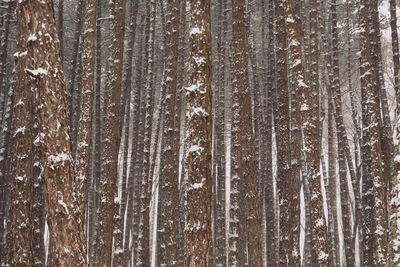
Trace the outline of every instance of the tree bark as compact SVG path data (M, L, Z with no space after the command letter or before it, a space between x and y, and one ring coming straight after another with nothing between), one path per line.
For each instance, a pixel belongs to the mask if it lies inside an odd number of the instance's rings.
M193 0L190 5L190 12L191 16L190 25L190 53L189 76L189 87L186 88L187 105L185 134L187 142L187 148L185 157L187 177L186 201L186 222L184 234L185 240L185 266L210 266L211 214L212 160L211 162L212 146L212 102L211 79L212 75L211 64L211 37L210 0Z
M107 112L104 123L104 137L102 143L102 155L103 159L102 170L99 186L99 190L101 193L101 200L99 204L99 222L97 232L96 250L98 251L97 266L111 265L113 219L116 196L118 171L117 170L118 162L119 140L119 125L121 122L119 120L122 76L123 48L125 20L125 0L116 0L110 3L110 13L113 17L110 23L111 42L110 46L109 65L109 72L107 82L106 98L109 98L108 104L105 108Z

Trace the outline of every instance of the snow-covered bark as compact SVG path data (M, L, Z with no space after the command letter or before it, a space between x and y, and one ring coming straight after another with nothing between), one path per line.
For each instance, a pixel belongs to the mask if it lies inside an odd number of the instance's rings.
M23 17L24 13L30 14L33 10L24 10L22 4L19 4L17 11L17 27L20 38L17 44L17 52L15 53L16 65L16 72L15 97L13 126L12 135L14 155L12 163L13 169L13 174L11 183L13 184L13 191L11 207L11 217L12 229L8 229L12 234L12 243L9 247L12 253L12 257L10 260L10 265L23 265L21 264L33 265L33 255L31 250L33 239L33 234L31 230L32 220L33 160L33 116L32 89L36 88L35 84L32 84L30 76L25 71L25 69L34 69L29 60L34 57L33 50L30 43L27 41L31 33L30 32Z
M394 170L391 183L392 187L390 207L389 238L390 242L389 259L389 263L393 266L400 265L400 190L399 186L400 172L400 148L399 144L400 136L400 79L400 66L397 28L396 5L396 1L390 0L390 14L391 20L390 20L392 43L394 78L394 87L396 94L396 99L397 103L396 108L396 114L395 131L396 135L395 140L395 153Z
M214 124L215 129L214 146L215 151L214 166L214 182L216 185L214 219L214 262L215 266L221 267L226 265L226 214L225 210L226 206L225 197L225 191L226 172L225 163L226 165L225 153L225 85L226 35L227 22L225 9L226 10L227 0L219 0L218 5L219 10L218 17L218 40L217 44L218 54L218 70L217 85L215 91L215 120Z
M313 123L311 111L310 90L305 81L303 62L301 54L301 45L299 41L299 34L295 24L294 13L291 0L283 1L286 13L286 23L288 30L289 49L295 63L292 67L292 71L294 76L296 90L298 90L298 94L300 110L300 122L303 134L303 148L307 165L307 177L309 181L311 197L311 208L312 228L314 237L317 242L314 242L314 248L317 253L318 263L321 266L329 266L330 260L328 252L327 231L323 210L323 202L321 188L320 162L318 150L318 135L317 126Z
M106 97L108 100L107 104L104 108L107 115L104 121L104 132L102 144L102 171L98 189L101 193L99 203L99 212L96 242L96 250L98 254L97 261L98 266L111 265L112 241L113 219L115 203L119 199L115 199L118 173L117 169L118 161L118 154L120 138L119 127L120 123L119 119L122 75L123 47L125 20L125 0L115 0L110 3L110 13L113 19L110 22L110 42L108 63L109 65L109 70L107 78L107 84Z
M261 266L262 262L261 247L261 238L259 234L261 231L260 209L258 199L258 189L257 172L258 168L256 164L255 153L255 146L252 119L252 110L251 91L249 82L248 59L248 48L246 42L246 32L244 12L244 3L241 1L232 0L232 27L233 31L232 36L233 60L232 105L232 158L231 171L232 175L231 182L230 232L229 241L230 245L229 262L230 266L241 266L246 264L247 260L246 255L253 266ZM244 203L244 209L241 203Z
M25 138L30 145L35 144L35 151L40 152L37 163L40 167L39 176L45 181L45 196L49 226L49 230L53 243L54 264L61 266L84 266L86 262L86 256L83 231L83 226L78 223L79 211L75 201L74 190L74 178L70 145L68 120L69 114L66 98L66 91L59 53L59 44L54 23L52 1L30 2L21 0L18 4L18 21L20 36L20 41L24 43L25 50L18 53L19 60L26 60L17 71L18 78L25 81L23 91L34 93L28 98L16 102L14 111L20 108L26 108L32 105L26 116L33 113L36 117L36 125L38 134L33 139ZM34 132L25 125L16 125L15 136L19 136ZM26 174L22 173L15 176L15 180L22 183L32 182ZM15 157L21 160L26 156L28 160L32 154L32 146L31 150L24 151L23 157ZM29 218L25 217L24 225L30 227ZM28 170L32 168L33 162L24 167ZM30 209L29 205L24 205Z
M140 212L138 229L137 258L136 266L150 266L150 247L149 243L150 237L149 218L150 200L152 177L149 177L150 157L150 149L152 128L153 112L154 75L154 48L155 28L156 8L156 4L155 0L151 0L149 3L149 36L147 50L147 67L145 89L145 104L144 109L145 113L144 124L143 153L142 163L143 162L141 173L142 179L140 185L139 210Z
M187 147L185 153L185 162L187 177L187 182L185 196L186 216L186 221L184 233L185 243L185 266L207 266L211 265L210 258L211 230L211 205L212 163L211 159L212 149L212 122L211 79L212 75L211 64L211 41L210 8L210 0L192 0L190 6L190 51L189 74L189 86L185 88L187 104L185 134Z
M265 132L262 139L264 143L263 145L266 149L265 154L266 161L265 164L265 176L266 176L264 193L265 191L266 237L267 261L268 266L277 266L278 262L276 250L277 244L276 234L277 230L275 208L274 179L272 165L272 147L273 107L273 99L275 88L275 58L274 17L274 0L269 0L268 3L268 58L267 66L268 64L267 89L266 87L267 93L265 106L266 108L266 115L264 128Z
M291 163L290 130L288 75L287 67L288 62L287 53L287 30L285 20L285 12L282 0L275 0L276 31L275 41L276 57L276 106L274 110L274 122L276 135L277 157L277 183L279 202L279 265L288 265L294 255L299 255L299 252L292 254L294 244L291 240L291 232L294 228L291 224L292 220L290 206L290 201L292 197Z
M7 62L9 46L9 39L11 30L10 30L13 14L15 10L16 1L8 1L8 5L4 14L2 14L2 26L1 30L2 32L0 46L1 51L0 60L0 124L2 121L4 116L5 104L6 92L6 88L7 66Z
M68 104L70 112L70 119L71 137L73 157L75 157L76 147L76 142L78 122L79 115L78 111L80 107L78 106L79 96L79 89L80 89L77 85L78 75L79 77L78 69L80 60L81 50L83 22L83 14L85 3L85 1L78 1L77 7L77 22L76 22L73 40L73 51L71 63L69 71L69 75L71 75L68 80L68 87L67 85L68 93Z
M164 86L165 93L162 105L164 107L163 126L163 133L161 147L161 166L159 182L159 190L158 237L157 239L160 244L160 251L158 251L159 259L158 266L178 266L179 262L178 258L179 254L178 248L179 242L179 214L178 210L179 206L179 178L176 171L177 162L180 160L175 150L179 150L179 145L176 147L174 138L175 134L175 122L174 115L177 86L178 52L178 47L180 12L180 0L175 0L167 3L166 23L165 61Z
M96 23L96 10L97 0L86 1L84 16L84 29L82 58L83 64L83 83L81 95L81 109L79 121L79 130L77 134L77 150L75 168L76 183L75 185L78 204L80 211L79 225L85 223L85 215L87 196L87 189L89 169L90 167L89 157L91 146L92 128L93 110L94 88L95 60L95 41L96 35L95 31Z
M359 17L360 23L361 69L362 116L363 134L363 178L362 176L363 209L364 213L363 218L363 262L365 266L385 266L387 258L386 257L387 250L386 235L387 218L386 217L386 185L382 167L381 128L381 116L379 106L379 77L373 68L377 67L376 55L372 56L371 39L373 36L371 21L373 17L371 13L371 8L374 1L362 0L360 4Z

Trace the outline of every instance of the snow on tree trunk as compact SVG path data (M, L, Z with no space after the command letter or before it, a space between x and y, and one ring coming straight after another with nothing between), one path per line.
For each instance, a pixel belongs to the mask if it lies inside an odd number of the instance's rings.
M37 163L41 167L39 176L45 181L45 195L50 235L54 241L53 246L54 264L60 266L86 266L86 255L83 231L83 225L79 223L80 212L75 199L75 187L69 135L69 113L66 98L66 92L59 52L59 44L54 23L53 10L53 3L49 1L36 2L20 1L18 5L18 17L21 42L26 42L26 54L23 50L18 54L18 58L27 58L28 62L20 68L17 74L26 81L25 88L32 88L33 106L33 112L37 117L36 124L38 135L34 137L34 143L39 154ZM21 125L16 128L16 136L30 132L29 128ZM16 102L16 107L22 107L28 104L32 99L27 98L25 103L24 100ZM22 182L30 178L23 175L17 175L15 179ZM33 152L28 150L26 156Z
M396 0L390 0L390 14L391 18L390 22L392 42L393 61L394 73L394 87L396 94L396 99L397 103L396 107L395 136L396 154L394 162L394 172L392 178L392 187L390 207L390 215L389 240L390 238L389 263L393 266L400 265L400 186L399 180L400 178L400 148L399 144L400 136L400 79L400 68L398 40L396 9Z
M81 217L78 223L83 224L85 221L85 215L87 196L87 187L89 170L90 166L89 157L91 145L92 130L93 110L94 88L95 55L95 41L96 35L95 31L96 23L96 10L97 0L86 1L84 16L84 25L83 48L83 82L81 98L81 108L79 123L79 130L77 134L77 150L75 167L77 198Z
M179 150L179 146L176 146L174 138L175 134L175 122L174 115L177 84L178 54L178 48L180 9L180 0L167 2L166 25L166 38L164 86L165 93L162 105L164 107L163 132L161 148L161 157L159 185L159 208L158 219L159 217L158 241L160 244L159 259L158 266L178 266L179 262L178 260L179 254L178 248L179 242L179 178L176 171L177 162L179 159L175 150Z
M385 266L387 259L386 227L387 222L386 213L386 186L385 179L383 175L381 139L381 116L379 106L379 77L373 68L377 67L376 55L372 55L371 38L373 38L371 21L373 17L371 14L371 5L374 5L368 0L362 0L360 4L359 17L360 22L361 70L362 109L363 139L363 184L362 188L363 192L363 209L364 213L363 224L364 237L363 262L365 266Z
M185 194L186 220L184 233L185 243L185 266L210 266L211 216L211 205L212 163L211 159L212 149L212 122L211 79L212 75L211 64L211 41L210 8L210 0L193 0L190 5L190 52L189 75L189 85L186 89L187 108L186 117L186 143L185 162L187 177L187 186Z
M125 20L125 0L115 0L110 3L110 13L113 18L110 23L110 31L111 35L110 40L109 71L107 79L107 91L105 97L109 99L108 104L105 108L107 116L104 121L104 132L102 146L102 155L103 159L102 170L99 186L100 196L98 226L97 230L96 249L98 254L97 261L97 266L111 265L112 242L113 220L115 202L120 201L115 199L117 190L118 164L118 155L120 138L119 129L120 122L119 119L121 91L123 52L123 47Z
M330 261L328 249L327 230L326 224L323 211L323 202L321 188L320 162L318 150L318 135L317 126L313 123L311 111L310 90L305 81L303 62L301 52L301 45L299 41L299 34L295 24L293 8L291 0L283 0L286 13L286 23L288 30L289 49L295 63L292 68L295 81L295 85L298 92L300 111L300 121L304 139L303 148L307 165L307 174L310 186L311 200L311 207L312 229L314 237L318 242L314 242L314 247L317 254L318 264L321 266L330 266Z

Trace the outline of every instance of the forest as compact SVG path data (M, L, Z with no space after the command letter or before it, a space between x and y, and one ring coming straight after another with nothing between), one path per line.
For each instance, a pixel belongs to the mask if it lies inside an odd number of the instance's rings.
M265 267L303 266L336 267L400 267L400 66L397 17L400 11L397 0L55 0L0 0L0 266L75 267L81 266L198 267Z

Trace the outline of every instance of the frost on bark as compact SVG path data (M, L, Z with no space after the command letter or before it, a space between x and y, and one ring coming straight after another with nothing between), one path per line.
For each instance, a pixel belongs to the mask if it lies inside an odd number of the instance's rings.
M147 64L145 89L144 104L144 113L145 117L143 119L144 126L143 147L142 169L140 174L142 178L140 185L139 210L138 240L137 247L137 260L136 264L139 266L150 266L150 246L149 242L150 238L149 218L152 183L152 177L149 176L150 158L150 150L153 115L153 103L154 81L154 48L155 28L156 8L156 4L155 0L151 0L149 3L149 19L148 32L149 36L147 50Z
M174 144L175 128L174 112L175 108L175 99L177 88L178 50L179 27L180 11L180 0L175 0L167 3L166 23L165 63L164 86L165 93L162 105L164 108L163 131L161 147L161 157L159 185L159 195L158 199L159 203L158 224L158 242L160 243L159 260L158 264L161 266L178 266L179 262L178 258L179 254L178 248L179 242L179 178L176 168L179 157L177 151L180 148Z
M110 40L109 70L107 81L106 99L108 97L108 104L105 108L107 113L104 123L104 138L102 144L102 155L103 159L102 170L99 186L99 190L101 193L99 207L99 221L97 230L96 249L98 254L97 263L98 266L111 265L112 240L113 220L115 201L116 191L118 171L117 170L119 143L119 126L120 122L119 120L122 76L123 47L125 20L125 0L116 0L110 3L110 13L113 18L110 23L110 31L111 35Z
M394 170L392 178L392 187L390 207L389 238L390 242L389 261L390 266L395 266L400 265L400 190L399 186L400 174L400 148L399 144L400 136L400 79L400 67L397 26L396 7L396 0L390 0L390 20L392 43L393 62L394 78L394 87L396 94L396 99L397 103L396 108L395 133L395 153Z
M186 209L186 221L184 233L185 243L185 266L210 266L211 222L211 205L212 163L211 159L212 149L212 104L211 79L212 75L211 64L211 41L210 8L210 0L195 0L190 2L190 51L189 74L189 85L186 89L186 95L187 105L185 134L187 147L185 157L185 162L187 177L187 186L185 195Z
M27 50L18 54L19 59L25 58L30 62L20 68L18 75L26 81L25 89L30 88L33 93L32 98L16 102L16 107L22 107L31 101L33 112L37 117L37 129L38 135L34 137L34 143L39 154L37 163L41 167L39 175L45 182L45 197L49 226L50 238L54 240L53 246L54 264L60 266L84 266L86 262L86 254L84 241L83 228L78 222L79 210L74 199L74 180L70 146L68 119L69 115L66 98L66 93L63 74L59 54L59 44L54 23L53 10L53 3L49 1L19 1L18 6L18 21L21 33L20 37L26 44ZM16 128L17 135L26 133L30 130L23 126ZM18 182L23 182L28 179L23 173L15 177ZM32 151L25 152L28 157Z
M246 32L244 12L244 4L242 1L232 0L232 27L233 31L232 35L233 61L233 80L232 85L233 89L232 98L232 161L231 170L232 174L231 183L230 230L229 241L230 245L229 258L229 264L232 266L241 266L247 263L246 255L248 255L249 263L254 266L261 266L262 262L261 241L261 219L258 198L258 181L256 160L254 156L255 152L255 147L252 120L252 110L251 93L249 81L248 62L248 50L246 42ZM241 203L244 203L244 209Z
M225 155L225 129L225 85L226 35L225 31L227 27L226 10L227 0L219 0L218 29L218 41L217 45L218 53L218 70L217 85L215 91L215 128L214 147L215 151L214 166L214 182L216 185L216 196L214 211L214 221L215 225L214 236L215 243L214 244L214 260L215 266L221 267L226 265L226 220L225 182L226 178L225 173L226 169L225 166L226 162Z
M32 10L23 9L25 7L20 2L17 9L17 26L19 37L15 56L16 64L16 75L14 114L12 135L14 155L12 163L13 165L13 174L11 182L14 190L11 201L11 223L12 244L8 244L12 256L10 260L10 265L23 265L21 264L33 265L33 256L31 248L33 243L32 222L33 164L33 106L32 100L33 96L32 91L38 86L25 71L25 69L34 69L29 59L35 58L33 45L31 41L27 41L31 33L23 14L31 15Z
M387 228L386 209L386 185L383 173L382 161L381 134L381 116L379 106L379 77L373 69L377 66L374 57L372 57L371 39L373 36L371 33L372 28L371 21L372 17L370 12L371 4L370 0L362 0L360 4L359 17L360 23L361 69L362 116L363 134L363 174L362 181L363 207L364 215L362 228L364 232L363 262L365 266L385 266L387 259L386 226Z
M330 266L327 237L327 230L323 210L323 202L321 188L320 162L318 150L318 135L317 126L313 123L311 111L310 90L305 81L304 70L298 31L295 24L293 8L291 0L284 0L284 5L286 13L286 23L288 30L289 49L295 63L292 68L295 81L295 86L298 91L300 114L300 122L304 140L303 149L307 166L307 174L310 186L311 200L311 207L312 229L315 240L314 245L315 250L318 254L317 257L319 266Z
M277 228L275 212L274 179L272 165L272 129L273 125L272 121L273 105L274 101L273 98L275 89L275 53L274 22L275 18L274 9L274 0L268 0L268 7L268 61L267 96L265 105L267 109L266 111L265 126L264 125L265 134L263 140L265 143L266 151L265 176L266 174L265 191L266 223L266 238L267 260L268 266L278 266L278 261L276 253L277 242L276 237Z
M84 29L82 58L83 64L83 83L81 95L81 109L79 121L79 129L77 135L77 149L75 167L75 172L76 180L75 189L77 193L77 199L80 212L80 217L79 224L83 224L85 221L85 215L87 195L87 187L89 176L90 166L89 157L91 146L93 112L94 86L95 60L95 45L96 35L95 31L96 23L96 12L97 0L89 0L91 1L86 1L84 15Z
M296 190L293 185L297 183L292 180L291 165L290 128L288 74L287 67L288 63L287 52L287 31L284 5L283 1L277 0L275 3L276 29L275 44L277 62L276 77L276 107L274 115L274 120L276 136L277 156L277 183L279 202L279 227L280 231L279 236L279 265L298 265L299 256L298 245L293 242L293 234L299 227L299 221L294 220L295 215L292 209L293 194L297 194L292 190ZM294 58L292 57L294 65Z

